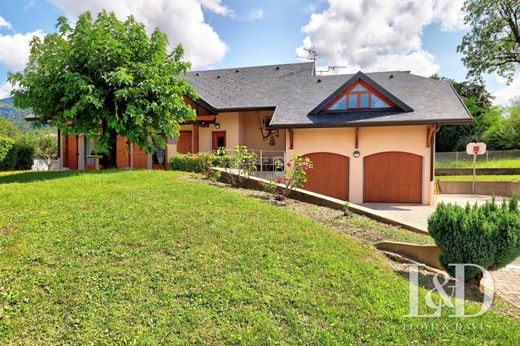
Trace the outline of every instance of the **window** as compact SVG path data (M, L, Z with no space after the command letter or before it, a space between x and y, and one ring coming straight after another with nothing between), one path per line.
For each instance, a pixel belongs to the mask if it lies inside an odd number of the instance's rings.
M391 108L392 105L374 92L371 91L359 81L348 93L342 95L338 98L329 106L325 108L325 110L332 111L343 111L359 109L378 109Z

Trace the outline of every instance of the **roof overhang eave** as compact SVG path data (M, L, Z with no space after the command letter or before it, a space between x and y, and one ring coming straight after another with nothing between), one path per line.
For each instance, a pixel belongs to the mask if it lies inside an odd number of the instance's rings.
M374 122L365 122L343 123L322 123L300 124L271 124L269 127L273 129L306 128L339 128L343 127L347 128L356 127L366 127L389 126L398 126L421 125L434 125L438 126L447 125L464 125L473 123L473 119L448 119L444 120L432 120L396 121Z

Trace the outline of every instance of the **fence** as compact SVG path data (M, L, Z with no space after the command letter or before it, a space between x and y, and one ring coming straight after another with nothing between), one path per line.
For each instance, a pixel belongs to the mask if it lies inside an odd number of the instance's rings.
M477 157L477 162L481 165L489 164L490 166L496 166L496 168L520 168L520 150L491 150ZM465 152L440 152L435 155L436 161L436 168L464 168L471 164L473 160L473 155L469 155Z
M256 154L258 171L275 171L276 167L275 163L279 160L282 164L282 167L285 163L285 151L281 150L269 150L251 149L247 149L247 150ZM226 149L227 153L232 155L235 151L235 149Z

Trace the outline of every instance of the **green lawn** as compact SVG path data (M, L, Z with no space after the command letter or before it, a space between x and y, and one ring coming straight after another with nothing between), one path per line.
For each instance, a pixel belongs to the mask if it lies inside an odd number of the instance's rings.
M408 282L404 275L393 271L387 259L370 245L290 211L229 190L186 179L177 173L158 171L110 171L78 174L70 173L23 173L0 176L0 344L140 344L327 344L365 342L369 344L520 344L520 322L491 311L478 318L464 319L447 318L417 319L403 317L408 311ZM475 313L480 307L469 303L467 310Z
M506 159L492 160L486 161L484 156L477 159L476 166L478 168L520 168L520 159ZM435 167L439 169L446 168L473 168L473 161L442 161L436 160Z
M520 182L520 175L476 175L476 181L493 181L514 182ZM459 175L457 176L436 176L436 179L446 181L472 181L473 176L469 175Z

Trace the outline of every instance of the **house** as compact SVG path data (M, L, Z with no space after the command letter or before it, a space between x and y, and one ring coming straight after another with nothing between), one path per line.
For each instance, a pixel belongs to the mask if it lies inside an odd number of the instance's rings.
M269 169L277 158L287 159L296 154L309 156L315 167L309 171L305 189L355 203L396 203L433 204L435 134L442 125L465 124L472 122L472 117L457 94L449 84L402 71L315 76L313 63L289 64L190 72L185 77L201 97L197 101L186 100L197 110L197 119L191 124L182 124L179 139L168 139L167 148L161 148L154 154L148 154L136 146L128 146L124 137L118 139L118 167L165 168L167 159L174 153L194 153L214 150L219 147L232 148L240 144L258 152L260 170ZM60 148L61 166L71 169L95 169L97 161L91 144L80 137L60 136Z

